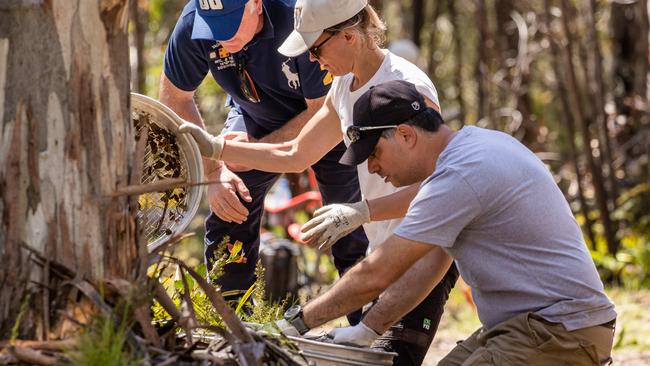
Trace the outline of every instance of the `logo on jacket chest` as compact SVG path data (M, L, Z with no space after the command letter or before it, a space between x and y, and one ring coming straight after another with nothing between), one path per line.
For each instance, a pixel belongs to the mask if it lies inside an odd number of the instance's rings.
M222 70L230 67L234 67L235 65L234 57L217 42L212 45L209 53L209 57L211 61L215 64L218 70Z
M281 70L286 78L287 80L288 86L294 90L300 87L300 83L299 76L297 72L293 72L290 67L289 64L290 59L288 59L282 63Z

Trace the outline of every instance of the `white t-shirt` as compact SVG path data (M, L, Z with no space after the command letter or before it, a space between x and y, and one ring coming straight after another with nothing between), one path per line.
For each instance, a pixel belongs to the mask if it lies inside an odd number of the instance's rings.
M352 125L353 107L358 98L372 86L394 80L405 80L415 85L417 90L428 99L439 105L437 91L428 76L416 66L408 61L384 49L385 57L380 67L367 83L355 91L350 91L354 75L350 73L333 79L330 91L331 100L339 117L346 147L350 144L345 133L348 126ZM367 162L358 165L358 172L360 187L364 199L373 199L388 195L399 190L391 184L385 183L377 174L368 174ZM369 252L386 240L393 232L401 220L387 220L389 221L374 222L364 225L364 229L369 240Z

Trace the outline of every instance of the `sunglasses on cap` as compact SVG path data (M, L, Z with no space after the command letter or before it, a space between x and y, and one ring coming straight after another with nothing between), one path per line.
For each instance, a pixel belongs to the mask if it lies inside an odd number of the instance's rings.
M252 78L246 69L245 61L237 59L237 73L240 83L240 88L245 97L252 103L259 103L261 99L260 98Z
M351 143L354 143L358 141L362 138L362 133L366 131L377 130L384 130L398 127L398 125L384 125L382 126L362 126L364 127L356 126L349 126L346 131L346 134Z
M328 37L318 44L308 49L309 53L316 59L319 59L320 55L320 48L328 41L338 33L340 31L336 31L332 33Z

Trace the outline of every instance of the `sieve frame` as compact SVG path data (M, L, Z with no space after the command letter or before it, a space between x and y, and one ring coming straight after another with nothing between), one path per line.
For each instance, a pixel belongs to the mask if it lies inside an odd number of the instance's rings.
M203 177L203 169L202 158L197 142L188 134L183 134L178 132L178 128L184 121L171 109L160 102L148 96L133 92L131 92L131 112L140 111L147 113L151 116L151 120L175 135L179 149L182 151L187 162L188 183L197 183L201 181ZM203 187L199 185L195 185L186 188L187 206L187 211L181 220L175 225L171 235L165 235L146 245L149 253L155 252L157 248L164 244L173 236L180 233L185 230L196 214L199 208L203 192Z

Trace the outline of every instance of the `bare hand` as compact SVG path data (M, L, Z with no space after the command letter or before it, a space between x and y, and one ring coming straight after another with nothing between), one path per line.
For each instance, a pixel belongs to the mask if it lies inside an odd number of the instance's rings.
M249 212L240 200L240 198L247 202L251 202L252 198L249 191L241 179L222 164L219 168L207 175L208 180L216 180L222 182L208 185L208 199L211 210L222 220L229 223L233 222L240 224L246 220Z

